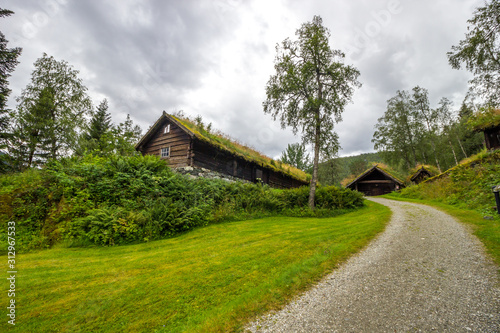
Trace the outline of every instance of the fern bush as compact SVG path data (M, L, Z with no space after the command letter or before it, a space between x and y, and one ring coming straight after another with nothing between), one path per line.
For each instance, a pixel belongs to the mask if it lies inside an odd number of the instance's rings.
M364 205L360 193L334 187L321 187L317 188L316 205L317 209L313 212L307 208L309 191L307 187L285 190L273 189L266 185L203 179L192 179L174 172L156 156L115 156L107 158L88 155L80 158L67 158L49 163L43 170L31 170L20 174L4 175L0 177L0 220L2 224L0 239L6 239L7 221L16 221L18 245L25 251L36 248L49 247L58 242L65 242L72 246L100 245L105 246L147 241L163 238L198 227L222 221L272 215L321 216L334 215L344 209L351 209Z

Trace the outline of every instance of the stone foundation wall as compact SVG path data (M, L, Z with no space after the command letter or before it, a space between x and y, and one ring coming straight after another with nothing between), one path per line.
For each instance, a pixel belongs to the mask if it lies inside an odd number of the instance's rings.
M181 167L173 169L179 173L184 175L188 175L190 178L195 179L201 177L209 179L220 179L231 182L237 181L249 183L249 181L239 178L224 174L204 168L200 168L196 167L187 166L185 167Z

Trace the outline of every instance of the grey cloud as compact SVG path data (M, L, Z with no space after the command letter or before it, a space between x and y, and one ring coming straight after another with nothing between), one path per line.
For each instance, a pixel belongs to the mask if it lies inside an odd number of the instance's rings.
M9 101L11 107L15 106L13 99L29 81L33 62L44 52L67 61L81 71L84 82L95 99L108 97L114 122L123 121L127 113L146 130L158 117L162 110L171 111L181 109L193 116L200 114L220 130L270 156L278 156L288 143L300 141L288 130L283 131L262 112L265 84L272 66L265 66L261 59L274 59L274 45L282 40L266 41L268 35L283 35L271 29L286 29L288 37L294 38L293 32L300 27L277 27L259 12L259 3L233 0L201 1L151 0L125 4L120 1L80 1L60 0L46 1L25 0L9 3L6 7L17 12L12 17L5 19L1 29L10 41L9 46L24 47L21 63L10 80L13 93ZM468 72L452 70L447 63L446 52L462 38L473 8L482 4L482 0L452 1L414 1L400 0L401 11L380 26L378 33L371 36L356 57L345 59L360 70L363 87L356 92L353 103L347 107L343 121L337 127L344 155L373 150L371 140L375 123L385 110L387 100L399 90L421 85L429 90L432 104L442 97L452 98L457 105L466 93ZM373 14L387 9L390 0L345 2L316 0L308 2L289 0L284 3L283 12L277 10L271 17L281 22L304 22L319 14L332 32L332 47L347 51L358 33L364 31L370 23L378 22ZM230 57L239 60L231 77L224 77L223 49L229 45L237 45ZM209 97L204 89L213 83L206 78L214 73L219 75L224 91L216 91ZM246 21L253 25L237 30Z

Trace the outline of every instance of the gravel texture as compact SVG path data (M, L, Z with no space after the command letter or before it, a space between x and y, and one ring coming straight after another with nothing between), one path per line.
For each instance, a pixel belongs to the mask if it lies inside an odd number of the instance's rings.
M380 198L370 198L374 201L390 207L394 214L385 231L364 250L353 257L310 290L297 298L280 311L265 315L246 327L246 332L460 332L500 332L500 285L498 277L498 268L485 254L481 243L461 224L448 215L428 206L394 201Z

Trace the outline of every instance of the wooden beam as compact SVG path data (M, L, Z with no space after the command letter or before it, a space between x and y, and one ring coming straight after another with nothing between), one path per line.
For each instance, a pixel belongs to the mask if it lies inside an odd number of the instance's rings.
M389 184L394 183L394 181L390 180L369 180L365 181L360 181L356 183L363 184L374 184L378 183Z

